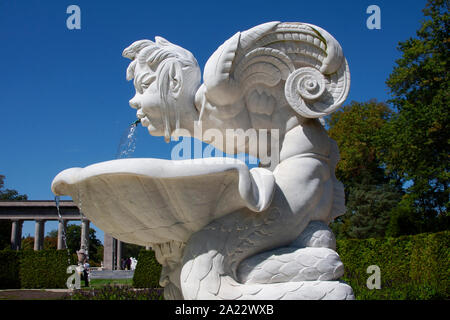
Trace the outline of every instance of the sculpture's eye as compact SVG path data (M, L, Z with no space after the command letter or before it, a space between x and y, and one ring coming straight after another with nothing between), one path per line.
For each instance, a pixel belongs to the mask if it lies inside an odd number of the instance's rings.
M155 81L156 77L156 75L152 74L146 74L146 75L142 77L141 86L142 89L145 90L150 86L153 81Z

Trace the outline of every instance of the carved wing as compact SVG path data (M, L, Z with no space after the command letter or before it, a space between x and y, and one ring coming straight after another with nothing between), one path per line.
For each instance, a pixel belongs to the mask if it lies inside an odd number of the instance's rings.
M329 33L319 27L303 23L292 23L270 22L255 27L246 31L237 33L218 48L206 63L204 74L204 83L197 93L196 104L201 106L201 115L208 106L216 109L217 117L226 119L237 116L245 106L248 110L252 121L260 115L272 116L275 105L283 106L287 104L300 115L307 118L316 118L325 116L339 108L347 96L350 85L350 77L349 68L340 45Z

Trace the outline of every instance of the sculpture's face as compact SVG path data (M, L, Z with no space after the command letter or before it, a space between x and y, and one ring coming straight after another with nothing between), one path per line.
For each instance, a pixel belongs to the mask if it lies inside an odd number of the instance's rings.
M141 65L137 64L135 71L134 84L136 92L135 96L129 101L130 107L137 109L137 117L141 120L141 124L145 127L147 127L150 134L156 136L160 136L164 135L164 128L161 111L161 104L164 103L161 98L160 91L158 88L158 84L157 73L147 65Z

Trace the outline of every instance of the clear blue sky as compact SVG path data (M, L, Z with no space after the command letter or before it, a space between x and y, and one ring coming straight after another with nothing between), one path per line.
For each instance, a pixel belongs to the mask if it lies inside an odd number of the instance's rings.
M269 21L284 21L307 22L320 26L330 32L341 44L350 67L352 82L348 101L366 101L372 98L385 102L389 97L385 82L400 54L397 48L398 42L414 36L423 18L422 10L426 0L370 1L357 0L283 1L119 1L30 1L0 0L0 172L6 176L6 187L27 195L32 200L54 199L49 186L55 175L63 169L114 159L121 134L135 118L135 111L128 106L128 101L134 94L132 83L125 81L125 71L129 61L121 56L122 50L134 41L159 35L191 51L202 67L218 46L235 33ZM169 158L172 144L166 144L162 138L151 137L141 126L137 133L136 157ZM74 4L81 8L81 30L70 30L66 27L67 7ZM381 8L381 30L368 30L366 8L373 4ZM34 223L24 223L23 235L34 234ZM46 223L46 232L56 228L56 223ZM96 228L98 238L103 240L103 232Z

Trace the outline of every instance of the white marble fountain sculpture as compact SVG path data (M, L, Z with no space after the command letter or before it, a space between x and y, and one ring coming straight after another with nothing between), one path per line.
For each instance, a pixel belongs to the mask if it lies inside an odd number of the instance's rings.
M82 206L83 213L98 227L122 241L152 247L163 268L160 281L166 299L354 299L352 288L338 279L343 275L344 267L335 249L335 238L327 224L345 212L343 185L336 179L334 172L340 155L337 146L328 136L319 118L334 112L346 99L350 84L349 68L340 45L328 32L319 27L304 23L269 22L236 34L220 46L206 62L202 85L199 64L190 52L162 38L133 42L122 54L131 61L127 71L127 80L133 79L136 92L130 103L151 135L165 137L192 136L199 126L211 134L194 135L222 151L237 153L242 151L259 158L264 165L250 170L243 161L231 158L206 158L199 160L121 159L63 171L54 178L52 189L56 195L69 195ZM272 134L258 135L257 145L244 136L252 131ZM242 141L235 145L235 134Z

